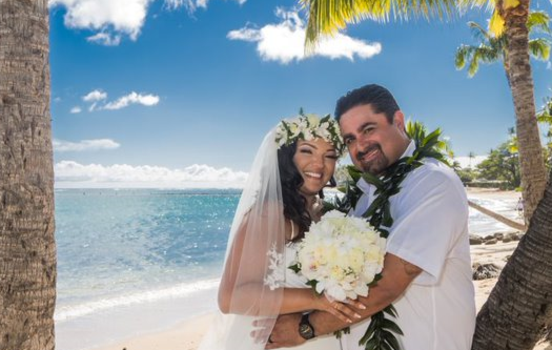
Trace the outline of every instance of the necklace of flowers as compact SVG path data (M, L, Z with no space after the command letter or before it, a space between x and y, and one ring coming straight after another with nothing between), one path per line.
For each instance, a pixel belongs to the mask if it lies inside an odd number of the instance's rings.
M349 213L356 205L363 192L356 185L361 178L376 187L374 194L376 198L362 216L367 219L374 228L379 231L382 237L387 238L389 234L388 230L393 224L390 208L390 197L399 193L403 181L409 173L423 164L421 160L427 157L434 158L450 166L443 151L447 150L447 144L439 138L442 130L438 129L428 135L423 124L417 122L407 124L407 134L415 142L416 148L412 156L408 157L403 157L389 167L383 176L379 177L369 173L362 173L353 166L348 166L347 170L350 178L340 189L344 194L343 198L336 198L334 203L325 202L325 211L336 209L344 213ZM359 340L359 345L364 345L366 350L400 350L400 346L395 334L403 335L402 329L392 320L386 317L387 314L397 318L397 312L391 303L390 305L372 316L370 324L363 337ZM342 330L345 333L349 333L349 327ZM341 331L335 333L338 339L341 335ZM377 279L369 286L371 287L377 284Z

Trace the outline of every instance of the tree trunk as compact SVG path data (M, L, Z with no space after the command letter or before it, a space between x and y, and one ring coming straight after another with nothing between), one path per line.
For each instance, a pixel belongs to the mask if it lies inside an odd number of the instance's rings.
M468 201L469 206L477 210L506 225L518 230L525 232L527 228L526 227L526 226L497 213L483 207L469 200Z
M533 80L532 76L528 43L529 36L526 24L529 11L530 0L521 0L517 7L504 10L506 29L506 34L508 38L508 52L510 75L510 80L516 115L516 125L521 173L521 181L524 204L524 211L526 222L529 221L546 188L547 175L542 150L535 108Z
M532 349L541 336L544 326L548 324L552 313L552 246L552 182L549 182L544 197L539 204L531 220L527 233L523 236L514 252L505 266L496 285L478 315L472 350L505 350L509 349L522 350L528 350Z
M53 169L50 108L49 27L47 0L0 0L0 350L50 350L55 348L53 315L55 306L56 254L54 232Z

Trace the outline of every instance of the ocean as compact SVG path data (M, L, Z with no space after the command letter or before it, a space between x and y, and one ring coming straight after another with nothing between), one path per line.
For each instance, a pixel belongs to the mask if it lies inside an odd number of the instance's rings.
M56 311L56 346L58 350L80 350L89 349L141 333L165 329L196 316L213 311L216 307L216 289L221 272L229 230L241 191L229 190L80 189L57 189L55 193L56 236L58 251L58 295ZM470 208L470 232L483 236L497 232L510 231L507 227ZM477 203L516 219L515 200L492 200L472 199Z

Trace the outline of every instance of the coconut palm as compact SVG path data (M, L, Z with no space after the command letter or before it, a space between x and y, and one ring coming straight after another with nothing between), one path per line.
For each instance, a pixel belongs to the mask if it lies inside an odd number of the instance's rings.
M552 311L552 298L549 291L552 291L552 263L548 257L552 256L552 241L550 237L550 227L552 227L552 182L549 182L544 196L533 215L527 232L523 237L501 273L497 283L477 316L477 324L473 342L472 350L494 350L501 349L532 350L541 335L545 326L550 326Z
M49 35L48 0L0 0L0 312L0 350L54 350L54 324L53 317L56 295L55 289L56 273L56 253L54 235L53 170L50 105Z
M472 151L471 150L468 154L469 162L469 168L472 169L472 160L475 159L476 156L474 152Z
M467 64L469 77L473 77L477 73L480 63L490 64L498 61L502 61L508 82L510 85L510 79L509 75L510 71L508 58L507 43L507 38L503 33L497 37L492 31L483 28L482 26L474 22L468 22L469 27L473 29L473 35L479 43L478 45L461 45L457 50L455 58L455 65L457 69L463 69ZM549 25L550 19L547 13L540 11L530 12L527 22L527 26L530 33L534 31L541 31L549 34L551 33ZM551 42L545 38L537 38L529 40L529 48L532 56L537 59L545 61L549 59L551 47Z
M503 35L508 39L506 48L508 52L507 63L510 68L509 80L514 102L518 133L523 195L525 206L525 217L527 222L542 196L546 185L547 177L540 141L540 136L536 119L532 74L530 65L528 20L530 0L422 0L416 1L391 0L298 0L308 11L308 20L306 36L306 51L313 50L320 35L333 34L347 25L365 19L387 21L390 15L403 19L407 19L414 16L431 17L441 17L450 16L458 8L467 8L471 6L486 6L492 7L491 30L497 37Z

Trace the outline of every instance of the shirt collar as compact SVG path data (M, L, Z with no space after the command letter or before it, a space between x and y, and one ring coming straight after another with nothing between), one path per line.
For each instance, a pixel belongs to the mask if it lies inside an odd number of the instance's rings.
M405 151L403 153L399 159L406 157L411 157L413 154L416 148L415 143L413 140L411 140ZM371 186L371 185L364 180L365 179L361 177L359 181L357 183L358 188L360 188L363 193L367 194L370 192Z

